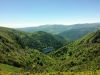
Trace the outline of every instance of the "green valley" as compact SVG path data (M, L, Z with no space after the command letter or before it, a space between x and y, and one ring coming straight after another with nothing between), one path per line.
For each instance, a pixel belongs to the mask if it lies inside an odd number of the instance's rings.
M64 37L60 36L56 36L46 32L40 31L31 33L27 32L20 31L8 28L0 27L0 74L2 75L6 75L4 74L8 73L8 75L13 74L28 74L39 75L37 74L44 75L77 75L81 74L85 75L89 73L91 74L89 75L95 74L93 75L97 74L98 75L100 72L99 73L100 67L100 46L100 30L96 31L97 32L92 32L77 40L67 43L66 39ZM52 48L56 49L46 54L41 53L41 51L45 48L50 48L54 47Z
M0 75L100 75L100 0L0 0Z
M57 37L50 34L48 34L44 32L43 32L27 33L18 31L8 28L0 27L0 63L6 64L20 68L21 68L22 71L37 72L50 71L54 71L54 70L51 66L54 62L55 64L55 60L48 56L43 54L40 52L39 51L41 50L36 50L37 48L40 49L41 47L41 46L40 47L41 43L46 42L43 44L41 44L45 46L44 47L52 46L52 47L56 48L62 45L61 40ZM49 40L45 42L45 40L46 40L44 36L44 35L48 37L46 37L47 39L50 38ZM29 45L27 44L29 40L31 41L29 42L33 44L31 45ZM39 40L39 43L36 44L36 42L38 42ZM35 43L32 43L33 42L35 41ZM50 43L53 42L54 44ZM34 35L38 34L37 35L37 36ZM27 40L26 38L27 36ZM42 39L43 37L43 41ZM47 43L48 41L49 43ZM57 46L56 44L57 42ZM34 37L36 38L33 38ZM52 40L53 38L53 41ZM52 41L49 41L50 40ZM6 71L6 68L5 69Z

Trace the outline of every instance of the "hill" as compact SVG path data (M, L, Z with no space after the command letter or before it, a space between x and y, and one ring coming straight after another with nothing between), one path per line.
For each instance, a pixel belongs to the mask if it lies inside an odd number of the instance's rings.
M13 36L17 36L17 37L21 39L19 40L20 39L15 39L19 41L21 40L22 41L22 45L27 47L36 49L40 51L47 47L53 47L55 49L59 48L65 44L67 42L65 38L62 37L62 39L59 35L59 37L51 34L49 33L48 33L41 31L36 32L32 33L25 32L12 29L8 28L0 27L0 31L8 34L9 35L13 34Z
M43 26L33 27L21 28L15 28L18 30L26 31L27 32L31 32L42 31L54 34L57 34L65 30L66 30L66 26L64 25L41 25Z
M53 47L55 49L57 49L63 46L66 41L64 38L60 39L60 38L56 36L42 31L37 31L39 32L35 32L30 36L26 36L23 38L21 39L23 40L25 45L31 48L34 48L40 50L40 51L44 49L44 48ZM64 40L64 41L63 42L63 40Z
M51 25L44 25L36 27L32 27L20 28L15 28L18 30L29 32L43 31L46 32L53 34L58 34L65 31L73 29L77 29L84 28L92 27L98 25L100 25L100 23L87 23L85 24L81 24L67 25L55 25L57 24Z
M59 35L65 37L65 38L69 38L70 40L71 41L76 40L82 37L91 32L94 32L100 29L100 25L95 25L97 26L89 27L85 28L75 29L68 30L58 34Z
M40 52L43 48L48 47L54 47L55 49L60 47L64 44L60 41L63 40L58 37L48 33L40 31L38 32L32 33L28 33L8 28L0 27L0 63L5 64L3 65L5 68L3 70L8 70L5 66L8 65L9 67L12 66L19 68L21 68L20 71L26 71L33 72L37 73L46 71L50 72L51 71L55 71L54 65L53 67L52 65L57 61L48 56L43 54ZM1 70L2 70L2 68L0 68ZM37 49L39 50L36 50Z
M50 52L48 55L54 58L59 61L63 61L59 64L61 64L59 68L60 68L60 71L85 71L96 70L100 70L100 62L99 64L100 60L100 50L99 52L100 48L100 31L98 30L97 32L91 33L85 36L80 39L70 43L69 44L65 46L60 48L60 49Z
M12 29L8 28L0 27L0 63L1 67L0 68L1 72L10 71L13 69L11 68L16 69L11 72L28 72L26 71L33 73L37 73L44 72L43 74L46 72L56 72L57 74L61 72L61 73L65 72L74 73L77 71L77 73L81 71L82 71L82 73L86 71L93 72L91 71L95 72L96 70L100 70L100 51L100 30L99 30L96 32L90 33L87 35L81 38L66 45L60 48L58 48L59 45L59 47L62 45L61 40L62 37L58 37L47 33L42 31L31 33L19 31ZM42 44L43 48L45 44L47 48L48 47L54 46L56 50L51 51L51 52L46 55L41 53L40 51L42 47L41 46ZM35 50L38 49L39 49L40 47L40 50ZM33 40L35 41L32 41ZM33 44L30 44L31 43ZM57 42L57 45L56 44ZM56 48L57 47L57 50ZM75 72L72 72L73 71Z

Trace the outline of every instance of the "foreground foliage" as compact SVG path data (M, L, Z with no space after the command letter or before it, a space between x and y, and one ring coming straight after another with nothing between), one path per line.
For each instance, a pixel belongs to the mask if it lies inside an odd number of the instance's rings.
M16 73L10 72L0 71L0 75L100 75L100 70L96 70L98 71L91 71L79 72L56 72L44 73L36 73L32 74L28 72L22 73Z

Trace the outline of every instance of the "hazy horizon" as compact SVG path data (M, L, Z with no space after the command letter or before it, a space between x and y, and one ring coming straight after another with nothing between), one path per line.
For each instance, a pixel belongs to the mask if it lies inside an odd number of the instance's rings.
M13 27L5 26L1 26L1 27L14 28L22 28L35 27L43 26L52 25L62 25L67 26L81 24L79 25L84 24L94 24L92 23L78 23L74 24L70 24L68 25L60 24L47 24L34 26L35 25L31 26L28 26L24 27L26 26L22 27ZM96 23L100 23L100 22L94 22Z
M32 27L41 26L41 25L45 25L49 24L50 25L57 24L70 25L77 24L92 23L96 23L100 22L100 8L99 10L100 5L100 1L98 0L27 0L29 1L25 0L0 0L0 11L1 9L0 16L0 26L14 28Z

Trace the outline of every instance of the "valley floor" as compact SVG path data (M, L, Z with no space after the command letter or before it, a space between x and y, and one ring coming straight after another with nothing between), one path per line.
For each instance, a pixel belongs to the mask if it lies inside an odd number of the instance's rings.
M0 75L100 75L100 70L96 70L98 71L92 71L80 72L56 72L44 73L31 74L29 72L21 73L17 73L4 71L0 71Z

